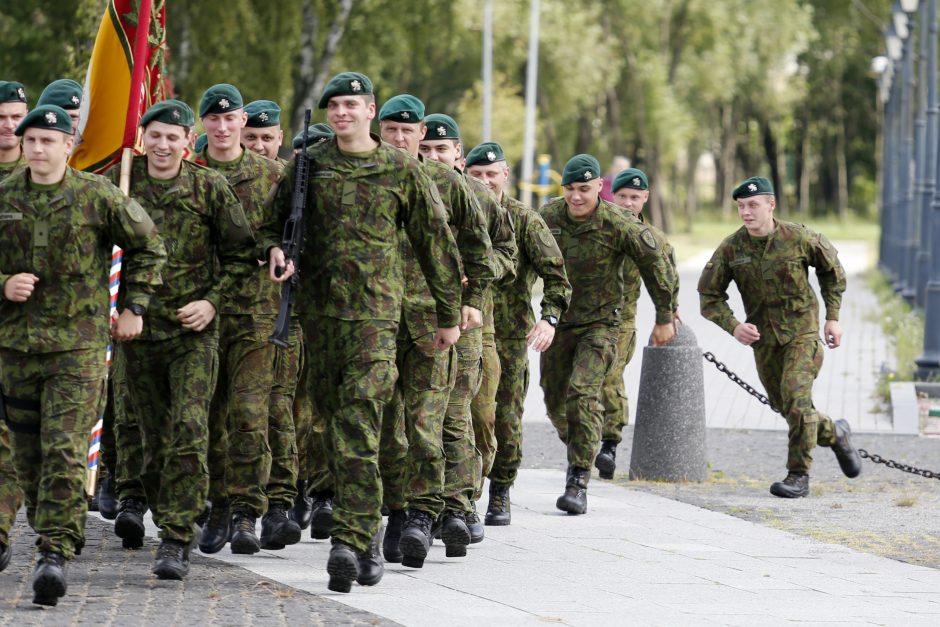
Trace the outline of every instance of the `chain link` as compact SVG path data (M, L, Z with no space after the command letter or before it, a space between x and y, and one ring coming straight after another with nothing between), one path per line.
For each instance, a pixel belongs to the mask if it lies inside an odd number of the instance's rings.
M705 360L715 365L717 369L755 398L779 414L781 412L772 405L766 395L761 393L740 378L723 363L716 358L712 352L704 352L703 356ZM877 454L870 454L867 450L859 448L858 452L862 459L868 459L874 463L883 464L890 468L917 475L930 479L940 479L940 472L921 469L893 460L885 458Z

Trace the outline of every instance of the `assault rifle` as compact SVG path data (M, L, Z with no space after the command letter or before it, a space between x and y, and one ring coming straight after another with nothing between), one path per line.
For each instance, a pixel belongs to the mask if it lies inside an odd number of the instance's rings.
M281 247L285 256L285 263L293 262L295 272L282 286L278 315L274 333L268 340L280 348L288 348L291 312L295 297L295 291L299 282L299 263L303 248L304 227L303 214L305 208L309 182L309 158L307 154L311 109L306 109L304 117L303 137L301 150L295 157L295 176L291 212L284 226ZM274 270L277 277L281 277L287 267L276 267Z

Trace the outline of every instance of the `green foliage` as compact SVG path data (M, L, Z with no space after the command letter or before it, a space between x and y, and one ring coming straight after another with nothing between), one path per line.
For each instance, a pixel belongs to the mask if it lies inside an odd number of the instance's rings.
M867 277L868 284L874 292L879 303L878 310L871 313L870 319L879 323L883 331L894 347L895 370L882 373L877 388L877 395L886 402L890 399L890 383L894 381L911 381L915 379L916 366L915 359L923 353L924 339L924 317L920 311L912 309L903 298L899 297L884 274L876 270L870 272Z

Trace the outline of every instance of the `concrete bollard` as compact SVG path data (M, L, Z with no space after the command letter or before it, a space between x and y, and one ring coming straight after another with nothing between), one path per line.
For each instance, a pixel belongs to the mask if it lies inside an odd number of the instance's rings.
M686 481L704 481L707 476L705 407L702 352L692 331L687 325L681 325L677 334L669 344L661 347L644 346L629 476L631 480Z

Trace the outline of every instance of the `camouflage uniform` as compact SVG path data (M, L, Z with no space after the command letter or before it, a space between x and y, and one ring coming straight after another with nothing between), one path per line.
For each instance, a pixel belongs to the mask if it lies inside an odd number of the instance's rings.
M208 490L208 411L219 373L219 315L201 333L185 329L177 318L177 309L193 301L207 300L220 312L225 298L257 271L254 242L247 219L235 194L221 174L184 160L178 177L163 182L148 177L146 157L136 157L132 167L130 195L147 209L167 243L168 261L164 271L164 285L157 291L144 318L144 330L138 339L117 345L121 354L115 373L116 394L125 394L125 413L118 415L115 425L120 466L133 447L124 444L139 439L143 450L142 475L117 483L120 499L134 498L148 502L163 539L190 544L194 539L193 522L202 511Z
M531 303L532 287L537 277L542 277L544 286L541 315L559 318L567 308L571 295L571 288L566 275L562 254L555 240L541 216L521 202L504 194L501 204L510 212L515 226L516 240L519 252L515 281L500 286L494 290L496 343L502 366L502 373L498 384L495 426L497 445L493 467L489 474L491 485L509 488L514 482L521 464L522 448L522 421L525 399L529 382L529 362L526 336L536 323Z
M469 513L473 511L473 503L482 491L484 463L492 464L492 455L495 451L495 440L490 416L478 415L481 420L479 425L474 424L471 409L471 402L480 390L483 378L483 330L493 328L493 301L489 290L485 291L483 307L483 326L463 333L456 345L457 355L457 372L454 386L449 399L444 425L445 476L444 497L446 508ZM465 177L485 217L493 251L496 283L514 279L517 253L513 225L508 213L483 183L471 177Z
M17 480L12 456L11 443L11 436L4 420L0 420L0 544L9 546L8 532L15 521L16 515L23 501L23 495ZM0 182L17 169L27 164L21 150L20 157L16 160L8 162L0 162Z
M438 323L443 328L459 324L461 266L455 242L447 226L438 192L417 160L372 136L380 145L367 155L344 155L333 139L308 148L311 169L305 225L305 253L300 262L301 279L296 311L304 326L311 390L323 415L335 490L332 539L364 552L381 524L381 488L378 459L382 414L393 395L396 378L396 337L401 312L404 281L399 228L404 226L436 303ZM293 193L294 161L289 166L272 202L282 222L289 216ZM263 230L262 246L265 251L281 242L279 229Z
M620 443L622 439L622 430L629 422L629 404L624 385L624 370L631 360L636 348L636 311L641 289L641 276L638 268L632 259L626 258L623 265L624 302L617 342L617 356L611 369L603 384L601 401L604 407L604 420L601 436L601 440ZM673 266L676 265L674 250L667 242L664 234L657 228L651 225L646 225L662 243ZM673 297L673 312L678 307L678 282ZM637 218L645 224L641 213Z
M402 323L399 333L397 363L400 374L394 402L387 405L384 417L381 466L386 505L391 509L410 508L424 510L434 520L443 509L444 456L443 443L444 417L456 374L456 349L438 351L433 346L433 335L438 325L434 302L410 243L402 239L402 255L405 261L405 294L403 300ZM425 170L441 194L449 225L458 245L468 283L463 292L462 304L482 310L484 292L494 276L492 247L484 218L464 178L452 168L419 157Z
M657 324L667 324L673 321L673 296L678 279L661 240L633 216L625 216L619 207L602 200L590 218L580 221L570 218L564 198L558 198L545 205L540 212L564 255L566 271L573 290L569 308L561 318L552 345L541 357L541 384L549 416L561 439L567 445L569 467L584 470L590 469L599 444L603 415L601 387L616 358L617 340L623 306L623 260L632 258L639 269L655 306Z
M0 299L0 384L5 392L4 403L13 444L13 457L19 482L24 491L29 522L39 535L39 551L52 551L70 559L74 554L75 543L82 540L86 505L83 487L88 435L101 410L106 375L105 350L109 339L108 288L112 242L124 247L127 264L123 303L146 306L160 281L160 272L166 258L162 242L145 211L102 178L67 168L63 182L51 188L30 183L27 168L0 182L0 286L12 275L29 271L40 278L31 297L22 304Z
M287 350L280 350L268 341L274 330L280 298L280 287L268 280L268 266L257 264L253 276L225 297L220 311L219 378L209 415L209 438L210 500L216 505L228 500L232 511L241 511L257 518L265 512L268 504L267 485L272 476L272 456L279 444L288 446L276 451L279 475L275 479L273 504L289 509L295 496L296 469L293 426L292 403L299 367L301 342L295 336ZM262 205L283 169L275 162L242 147L242 156L231 162L217 162L208 156L208 148L196 159L223 174L236 192L253 233L274 218ZM276 378L279 384L276 398L272 397ZM291 488L283 488L288 480Z
M733 279L741 293L748 322L757 327L762 337L753 346L758 373L771 404L785 417L789 426L787 467L790 472L808 473L812 460L812 450L816 445L829 446L835 441L835 431L831 419L816 410L812 401L812 385L822 363L822 351L819 340L818 301L808 279L808 266L815 266L828 320L838 320L842 294L846 287L845 274L834 248L825 237L801 225L775 220L775 230L767 237L752 237L743 227L723 241L705 267L698 285L702 315L730 333L740 324L727 303L727 288Z

